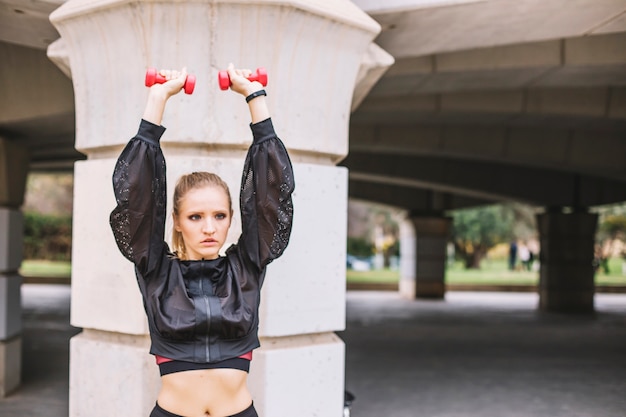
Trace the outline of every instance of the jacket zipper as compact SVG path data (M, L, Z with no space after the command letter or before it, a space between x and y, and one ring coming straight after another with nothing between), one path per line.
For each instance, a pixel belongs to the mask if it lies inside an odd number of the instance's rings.
M211 324L211 318L210 305L208 296L204 291L203 285L204 277L204 259L201 265L201 271L200 288L204 298L206 314L207 324L207 328L205 336L205 361L210 363L209 335Z

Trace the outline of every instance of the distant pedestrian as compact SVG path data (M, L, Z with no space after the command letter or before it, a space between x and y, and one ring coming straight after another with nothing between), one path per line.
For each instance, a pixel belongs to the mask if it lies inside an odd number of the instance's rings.
M516 265L517 259L517 250L518 252L517 244L515 240L514 240L510 242L509 255L509 261L508 259L509 265L509 270L514 270Z
M523 243L519 245L518 249L521 266L523 270L530 270L531 254L530 250L528 248L525 243Z

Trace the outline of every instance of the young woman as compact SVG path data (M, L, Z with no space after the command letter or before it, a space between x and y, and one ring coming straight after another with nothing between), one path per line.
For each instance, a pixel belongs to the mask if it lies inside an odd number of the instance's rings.
M123 255L133 263L148 319L151 339L150 353L155 355L161 374L162 386L150 417L257 416L247 384L247 374L253 350L258 347L258 312L260 293L267 265L282 254L289 241L293 214L291 197L294 187L292 168L286 149L274 131L261 84L247 79L252 71L234 69L231 63L228 69L232 84L231 89L246 98L251 116L252 142L245 161L240 193L242 233L237 243L228 248L224 256L220 255L233 215L228 187L216 174L196 171L180 178L174 191L172 252L164 240L166 209L166 167L159 141L165 130L161 123L167 100L182 89L187 71L160 71L167 81L151 87L147 104L137 135L130 140L118 159L112 178L117 205L110 217L110 223L118 246Z

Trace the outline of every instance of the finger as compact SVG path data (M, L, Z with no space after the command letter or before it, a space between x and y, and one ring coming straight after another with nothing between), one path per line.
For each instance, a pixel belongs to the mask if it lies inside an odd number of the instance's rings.
M188 74L186 68L187 67L183 67L183 68L179 73L178 78L184 81L187 78Z
M228 68L227 66L227 71L231 80L236 77L239 76L238 70L235 69L233 63L229 63Z

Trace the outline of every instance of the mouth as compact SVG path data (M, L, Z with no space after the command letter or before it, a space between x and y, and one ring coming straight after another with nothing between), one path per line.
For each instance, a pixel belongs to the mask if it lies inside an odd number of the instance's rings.
M201 244L206 245L212 245L217 244L217 241L214 239L206 239L202 241Z

